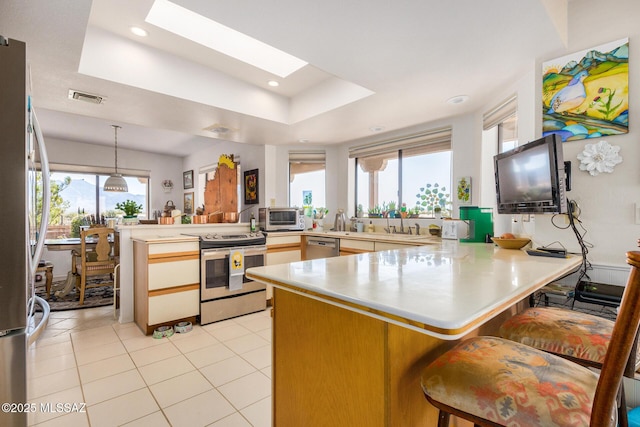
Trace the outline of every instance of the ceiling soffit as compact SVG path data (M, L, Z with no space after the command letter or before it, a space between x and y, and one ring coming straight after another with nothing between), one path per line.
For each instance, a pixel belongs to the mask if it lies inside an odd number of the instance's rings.
M260 87L255 84L218 70L210 60L203 59L196 61L167 52L164 44L162 50L107 30L103 21L92 16L104 16L111 2L96 1L87 29L78 71L82 74L107 80L202 104L284 124L293 124L322 114L372 95L373 91L323 72L308 65L292 75L292 80L302 80L305 74L311 76L312 85L305 87L288 97ZM157 27L153 27L156 34L160 34L163 41L170 44L174 41L183 46L187 43L190 50L197 48L201 55L209 55L220 63L222 69L230 70L230 62L235 67L251 71L253 67L185 40ZM238 73L239 77L248 73Z

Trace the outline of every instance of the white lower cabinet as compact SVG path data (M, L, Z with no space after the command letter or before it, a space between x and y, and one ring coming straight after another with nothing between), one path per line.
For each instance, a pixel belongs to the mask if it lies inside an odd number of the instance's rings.
M301 234L291 234L286 233L283 235L276 235L272 234L268 235L266 243L267 247L267 251L265 265L273 265L301 261ZM273 291L271 286L267 284L267 300L271 299L273 295Z
M187 320L194 322L199 314L199 289L200 275L199 268L200 262L199 243L195 241L188 241L178 242L170 241L154 242L135 239L133 248L134 256L134 320L141 330L147 334L152 333L155 328L162 325L172 325L178 321Z
M348 255L361 253L374 252L374 241L358 240L354 239L350 239L340 238L340 255Z

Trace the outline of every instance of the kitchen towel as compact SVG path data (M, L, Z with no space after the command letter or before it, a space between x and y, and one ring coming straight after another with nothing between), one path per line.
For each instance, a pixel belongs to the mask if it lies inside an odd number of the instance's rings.
M233 291L242 289L244 273L244 251L241 249L234 249L230 251L229 260L229 290Z

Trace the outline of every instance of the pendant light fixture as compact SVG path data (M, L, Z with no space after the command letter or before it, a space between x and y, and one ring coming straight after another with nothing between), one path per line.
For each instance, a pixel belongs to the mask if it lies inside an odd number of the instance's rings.
M117 160L117 134L118 130L122 126L114 125L110 125L114 128L115 136L115 173L111 174L104 184L103 190L106 192L128 192L128 186L125 180L122 175L118 173Z

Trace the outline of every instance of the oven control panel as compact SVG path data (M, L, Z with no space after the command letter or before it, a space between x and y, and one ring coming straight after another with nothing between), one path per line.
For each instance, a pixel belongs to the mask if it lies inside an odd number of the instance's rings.
M218 233L194 234L190 234L200 238L200 248L203 249L218 248L261 245L266 244L266 237L260 230L255 232Z

